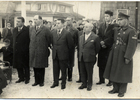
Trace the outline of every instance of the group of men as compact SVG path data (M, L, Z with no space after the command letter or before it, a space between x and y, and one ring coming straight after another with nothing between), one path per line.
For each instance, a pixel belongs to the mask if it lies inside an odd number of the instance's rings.
M113 90L109 91L110 94L119 93L118 96L120 97L124 96L125 91L126 93L127 83L132 83L133 56L135 52L137 44L137 36L135 30L128 24L129 16L123 13L119 13L118 19L112 22L113 12L109 11L105 11L105 22L101 24L97 35L93 31L93 24L89 23L85 23L83 31L79 31L73 27L71 18L66 18L66 24L64 19L57 19L56 28L52 30L49 29L43 25L43 21L41 16L37 15L34 16L34 26L26 27L24 24L25 21L23 17L17 17L17 27L13 29L13 37L12 41L13 45L13 68L17 68L19 80L15 82L18 83L25 81L25 84L28 84L30 80L30 72L29 67L32 67L34 70L35 83L31 86L38 86L36 85L44 86L45 67L48 67L48 58L50 55L50 50L52 50L53 68L53 83L51 87L52 89L59 85L59 80L62 80L61 85L61 89L65 89L66 85L67 73L68 75L68 81L72 81L72 74L73 70L74 62L75 49L77 49L78 65L79 75L79 79L76 83L82 83L79 89L87 88L87 92L92 90L93 73L93 69L95 64L98 60L99 74L99 82L95 84L100 85L105 83L105 78L109 80L107 86L111 86L113 83ZM61 78L59 78L61 70ZM98 59L97 58L98 54Z

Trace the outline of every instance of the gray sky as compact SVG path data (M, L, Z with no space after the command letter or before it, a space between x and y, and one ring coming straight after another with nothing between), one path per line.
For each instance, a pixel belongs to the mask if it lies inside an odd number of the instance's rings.
M85 18L92 18L96 20L99 20L100 18L100 1L66 1L66 3L73 4L74 5L73 8L74 11L79 13L80 14L85 16ZM78 7L78 11L77 9Z

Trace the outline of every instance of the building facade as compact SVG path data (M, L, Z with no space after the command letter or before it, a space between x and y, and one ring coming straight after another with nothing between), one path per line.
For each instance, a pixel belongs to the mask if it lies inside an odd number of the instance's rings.
M113 11L114 15L113 14L113 19L115 19L119 16L117 16L119 12L122 12L127 14L130 15L129 22L131 25L137 29L140 29L140 2L136 1L103 1L105 2L101 2L101 10L100 15L101 13L100 17L100 21L104 21L104 13L106 10L110 10Z
M68 17L70 17L76 20L84 18L85 17L79 14L74 12L73 9L73 5L62 2L54 1L25 1L25 3L26 3L24 7L23 7L21 2L23 1L1 1L0 6L0 28L2 29L7 24L4 24L8 21L10 21L11 22L13 27L17 26L16 25L16 19L18 16L22 16L22 11L24 10L26 13L25 19L26 21L25 25L27 25L29 24L29 20L33 20L33 16L36 15L40 15L42 16L44 20L51 21L52 21L58 18L64 18L64 19Z

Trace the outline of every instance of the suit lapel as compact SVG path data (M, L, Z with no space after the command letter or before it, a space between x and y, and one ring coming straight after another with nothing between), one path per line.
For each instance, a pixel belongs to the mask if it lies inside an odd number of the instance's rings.
M17 37L22 34L23 31L24 33L25 27L24 25L22 29L19 33L18 31L18 27L17 30L17 36L16 34Z
M63 29L60 35L57 40L59 40L62 36L63 35L65 30ZM57 32L56 31L56 33L57 33ZM57 35L58 37L58 34Z
M43 24L42 24L39 29L40 30L36 31L36 35L37 35L41 32L43 28ZM35 28L36 28L36 27L35 26Z

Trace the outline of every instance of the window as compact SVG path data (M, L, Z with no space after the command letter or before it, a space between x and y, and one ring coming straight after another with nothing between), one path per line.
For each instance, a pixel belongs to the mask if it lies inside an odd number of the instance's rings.
M65 12L66 7L64 6L60 6L59 12L60 11L61 12Z

